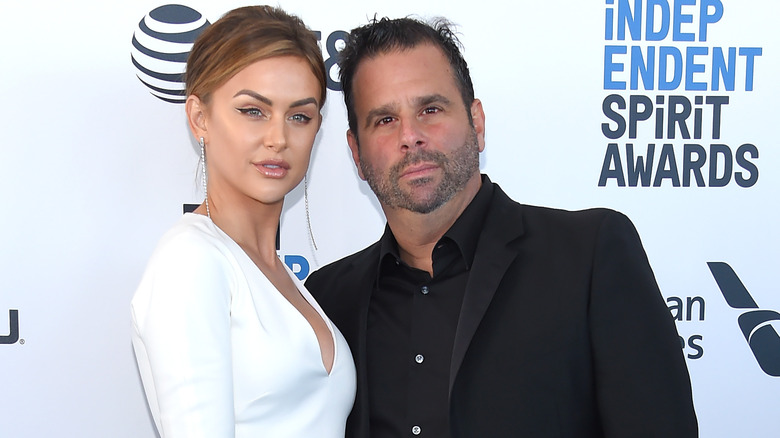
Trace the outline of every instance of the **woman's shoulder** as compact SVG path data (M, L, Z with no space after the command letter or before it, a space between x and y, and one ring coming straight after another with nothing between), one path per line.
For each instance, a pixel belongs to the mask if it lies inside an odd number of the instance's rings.
M225 242L216 226L208 217L193 213L186 213L169 229L161 237L155 249L155 253L166 252L179 252L190 253L194 251L195 254L206 253L210 253L216 250L219 252L226 249Z
M218 294L218 291L225 291L227 296L236 282L237 262L216 226L207 218L196 214L185 214L177 223L166 232L160 240L146 266L143 276L134 296L133 302L148 301L153 296L171 296L192 297L204 294Z
M184 268L195 274L199 272L211 272L215 269L224 269L234 265L235 259L224 235L208 217L192 213L187 213L180 218L161 238L155 248L147 266L147 270L166 269L179 269Z
M197 320L201 322L229 315L233 292L239 284L235 259L219 236L212 227L208 218L201 218L196 215L185 215L163 235L149 260L131 301L132 316L136 329L140 336L148 335L151 328L170 324L174 321L180 321L182 326L192 326L188 321Z

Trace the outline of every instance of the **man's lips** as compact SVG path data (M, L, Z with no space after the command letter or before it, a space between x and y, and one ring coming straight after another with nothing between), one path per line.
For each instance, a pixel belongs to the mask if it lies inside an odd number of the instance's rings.
M399 177L410 177L412 178L426 175L431 172L440 168L436 163L418 163L420 164L411 165L405 168Z
M290 167L288 163L282 160L264 160L262 161L253 163L256 168L259 172L265 176L272 178L281 178L285 176Z

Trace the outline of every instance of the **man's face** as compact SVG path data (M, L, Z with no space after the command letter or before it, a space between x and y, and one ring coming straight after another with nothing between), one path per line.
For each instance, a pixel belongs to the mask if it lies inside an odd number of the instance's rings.
M449 63L439 48L429 44L422 44L411 49L391 51L362 61L357 68L352 85L358 134L348 131L348 141L361 178L365 179L384 207L399 208L425 214L435 210L457 195L471 178L479 178L479 154L484 148L484 115L479 101L475 100L469 107L473 121L472 125Z

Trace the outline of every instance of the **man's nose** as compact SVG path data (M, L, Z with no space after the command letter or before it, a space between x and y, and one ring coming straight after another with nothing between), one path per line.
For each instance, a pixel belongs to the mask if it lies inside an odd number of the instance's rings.
M415 118L411 117L412 118L405 118L400 120L400 142L401 148L407 149L410 148L423 146L426 142L424 133L421 122Z

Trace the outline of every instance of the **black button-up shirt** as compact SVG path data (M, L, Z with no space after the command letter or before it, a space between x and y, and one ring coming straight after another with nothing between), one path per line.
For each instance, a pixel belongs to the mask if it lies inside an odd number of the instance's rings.
M443 438L449 437L449 387L450 367L455 334L462 302L480 234L493 192L493 184L483 184L473 200L453 225L436 244L432 254L433 274L409 266L401 260L396 240L387 226L381 241L379 275L369 306L367 341L367 369L370 410L370 437L375 438L414 436Z

